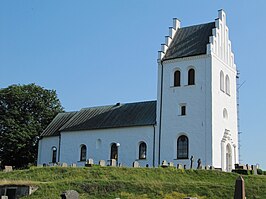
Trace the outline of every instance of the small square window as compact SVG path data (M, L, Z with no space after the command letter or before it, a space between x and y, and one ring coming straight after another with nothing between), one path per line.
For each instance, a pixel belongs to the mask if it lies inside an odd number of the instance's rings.
M181 105L181 116L187 115L186 114L186 106L185 105Z

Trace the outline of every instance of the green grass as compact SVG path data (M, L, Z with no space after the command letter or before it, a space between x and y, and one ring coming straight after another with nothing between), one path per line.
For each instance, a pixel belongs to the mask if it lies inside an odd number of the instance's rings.
M209 198L214 199L226 199L233 198L235 181L239 174L216 171L194 170L178 170L174 168L128 168L100 167L97 166L89 168L67 168L55 167L39 168L35 167L25 170L18 170L8 173L0 172L0 184L19 184L23 183L38 186L39 188L34 194L25 198L34 199L59 199L62 192L69 189L73 189L79 192L81 199L90 198L131 198L141 199L150 198L154 199L159 198L171 199L176 198L183 198L188 196L203 199ZM246 188L246 197L252 199L266 199L266 176L250 176L244 176Z

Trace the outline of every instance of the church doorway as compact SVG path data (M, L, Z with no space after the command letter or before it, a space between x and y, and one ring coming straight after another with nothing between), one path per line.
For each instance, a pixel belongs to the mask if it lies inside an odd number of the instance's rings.
M115 159L117 162L118 158L118 148L117 143L113 143L111 146L111 150L110 159Z
M230 144L227 144L226 149L226 170L227 172L231 172L232 168L232 150Z

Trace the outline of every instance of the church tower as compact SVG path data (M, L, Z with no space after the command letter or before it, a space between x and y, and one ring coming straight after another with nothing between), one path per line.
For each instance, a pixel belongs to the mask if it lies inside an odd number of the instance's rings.
M158 59L158 66L157 121L156 141L157 149L157 160L158 165L164 160L184 165L188 168L190 167L190 159L192 155L194 160L193 169L197 164L197 160L201 159L202 165L211 165L216 168L220 168L225 171L229 171L233 169L235 163L238 163L238 145L236 79L237 72L233 54L231 50L231 43L229 39L229 32L226 22L226 15L223 10L219 10L217 19L213 22L185 27L181 27L179 19L173 19L173 27L169 27L169 35L165 39L165 44L162 44Z

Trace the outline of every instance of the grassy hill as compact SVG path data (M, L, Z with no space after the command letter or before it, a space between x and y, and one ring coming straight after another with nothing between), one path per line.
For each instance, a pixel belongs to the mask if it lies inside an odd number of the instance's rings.
M55 199L60 198L60 194L66 190L73 189L79 192L81 199L90 198L134 198L140 199L151 198L153 199L160 198L170 199L175 198L182 198L187 196L196 197L203 199L207 198L216 199L226 199L233 198L235 181L238 176L237 174L217 171L193 170L178 170L174 168L128 168L100 167L99 166L88 168L71 168L53 167L41 168L33 167L27 170L19 170L8 173L0 172L0 184L25 184L36 185L40 188L34 194L25 198L36 199ZM244 177L246 188L246 194L248 199L255 198L266 199L266 176L254 176L250 175Z

